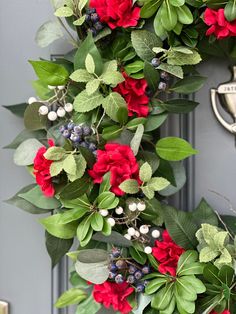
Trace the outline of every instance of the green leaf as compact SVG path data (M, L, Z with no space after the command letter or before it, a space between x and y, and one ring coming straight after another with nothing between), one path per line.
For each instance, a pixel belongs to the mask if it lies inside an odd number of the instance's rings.
M195 236L195 234L197 230L197 226L193 223L188 214L188 213L182 211L178 211L174 208L169 206L164 206L163 211L165 223L167 229L170 234L170 235L174 242L186 249L192 249L196 247L197 243Z
M100 105L102 104L104 99L102 94L99 92L98 91L94 93L91 95L88 94L86 90L83 91L75 97L74 104L74 110L81 113L90 111L96 108Z
M94 300L93 295L92 295L80 304L78 305L76 309L76 313L74 314L95 314L101 309L102 305Z
M47 122L47 118L48 117L39 115L39 108L43 105L40 103L33 103L30 105L28 105L24 113L24 124L26 128L26 129L33 130L43 129L45 126Z
M186 266L192 263L197 261L198 259L198 253L196 251L192 250L187 250L189 251L184 252L180 257L178 261L177 272L177 276L181 271L181 270L185 269Z
M179 78L183 79L183 71L181 66L176 65L172 65L164 63L161 63L157 69L160 70L162 70L175 76Z
M129 252L132 258L138 263L142 265L144 265L145 264L147 260L147 256L144 252L140 251L134 247L130 247L129 250Z
M226 18L229 22L233 22L236 18L236 1L234 0L229 0L224 9L224 14Z
M86 71L87 69L88 73L93 74L95 71L95 63L93 58L91 54L88 53L87 57L86 55L85 63Z
M37 139L31 138L24 141L19 145L14 153L14 163L19 166L25 166L33 164L34 160L35 157L40 147L41 148L43 145Z
M81 26L85 21L86 19L86 15L81 16L79 19L78 19L73 22L73 25L77 26Z
M177 11L175 7L171 5L170 5L169 1L165 1L162 3L161 10L161 22L163 26L166 30L170 31L174 29L177 23Z
M27 108L28 104L26 103L22 103L20 104L7 106L3 106L4 108L8 110L12 113L18 117L21 117L21 119L24 115L25 109Z
M147 185L142 187L141 186L142 191L149 200L153 199L155 195L155 194L154 190L149 186Z
M163 224L163 215L161 203L156 199L154 198L150 200L145 200L146 208L141 214L141 218L146 221L150 221L151 223L155 225L160 226Z
M33 67L37 76L39 77L39 79L46 83L46 84L54 86L62 85L66 84L67 81L69 77L69 73L68 72L62 65L47 61L34 61L30 60L29 62Z
M152 175L152 169L150 165L149 166L148 162L146 162L140 167L139 174L140 178L143 182L147 182L151 179Z
M54 14L56 15L54 16L61 17L69 17L73 15L73 10L69 7L62 7L58 8Z
M83 178L76 179L74 182L67 184L65 188L60 192L60 197L64 199L69 200L75 199L85 194L89 187L90 181L91 180L87 177L83 177Z
M47 251L51 259L52 265L53 268L61 259L70 249L73 243L73 239L61 239L53 236L46 231L45 238L46 236L46 245Z
M151 297L143 294L144 293L140 293L138 296L137 304L138 302L137 308L133 309L132 310L133 314L142 314L145 309L149 304L151 301Z
M39 214L46 213L51 211L51 209L42 209L29 202L24 199L22 199L19 195L29 191L34 187L36 186L35 184L31 184L23 188L18 192L11 198L5 201L6 203L17 207L29 213L34 214Z
M97 200L99 210L100 209L110 209L115 208L118 204L119 203L119 199L116 197L114 193L107 191L98 195ZM99 231L101 230L96 230Z
M35 80L31 82L37 96L42 100L47 100L51 97L53 96L53 92L49 90L48 85L42 81L40 80Z
M117 125L112 125L114 126L104 128L102 134L103 139L108 140L115 139L119 137L121 135L122 131L122 127L121 127Z
M206 263L211 261L215 259L219 254L219 253L218 249L213 249L207 246L208 247L205 247L201 249L199 258L200 262L202 262Z
M42 225L43 225L47 232L55 237L63 239L73 239L76 233L77 223L75 222L70 223L66 224L62 224L58 223L59 220L61 216L61 214L56 214L51 216L50 216L39 220Z
M88 95L91 95L95 93L98 89L100 85L100 80L98 79L94 79L90 81L86 84L86 90Z
M117 119L120 124L123 125L126 123L127 123L128 119L128 111L127 107L120 107L117 112Z
M173 113L188 113L194 110L199 103L197 102L185 99L172 99L162 103L161 102L161 107L167 111Z
M168 116L168 114L167 113L163 113L158 115L153 116L149 116L145 125L145 132L149 132L154 130L160 127L166 120Z
M167 59L167 63L170 65L180 66L187 65L193 65L197 64L202 60L200 55L196 50L192 50L193 53L192 54L188 54L179 52L172 50L168 53Z
M194 93L195 92L202 88L206 80L206 77L199 76L195 75L197 76L190 76L183 78L185 79L180 80L169 89L177 93L188 94Z
M53 160L57 161L62 159L65 155L65 153L66 153L64 148L62 147L58 147L52 146L54 147L49 147L45 153L44 152L44 157L49 160Z
M149 18L153 15L154 15L158 8L162 2L161 0L152 0L144 2L144 5L142 6L140 14L141 18Z
M217 216L211 206L207 203L205 199L203 198L197 207L192 213L194 219L199 228L200 228L202 223L207 223L217 227L218 224L218 220Z
M132 44L137 54L142 60L150 62L155 55L155 54L152 49L155 47L161 47L162 45L162 41L154 34L146 30L136 30L131 32L131 38Z
M139 126L137 125L144 124L145 124L147 120L146 118L135 118L131 120L127 123L126 128L130 130L134 130Z
M58 219L58 223L61 224L66 224L77 220L84 216L89 210L89 208L82 206L77 205L77 207L70 210L67 210L62 213Z
M122 235L119 233L115 231L111 231L111 234L108 236L103 235L101 232L99 232L94 235L93 234L93 239L97 241L111 244L124 247L128 247L132 246L132 242L128 240Z
M150 89L154 92L156 91L159 83L159 72L156 70L154 68L149 62L145 61L144 66L144 76L147 82Z
M206 280L211 283L217 285L221 285L222 281L220 280L218 276L219 274L219 269L215 266L210 263L209 263L204 267L203 271L203 275Z
M69 155L64 159L63 164L63 168L68 174L75 175L76 173L76 166L75 157L71 154Z
M220 270L218 275L220 280L229 287L230 287L233 282L234 278L234 269L231 267L227 265L223 265Z
M183 24L192 24L193 22L193 16L190 10L186 5L182 5L177 7L177 11L178 21Z
M188 265L183 269L179 272L179 275L184 276L189 275L202 274L203 272L204 265L198 262L196 262Z
M81 223L79 225L77 229L77 237L80 242L80 245L83 246L85 246L81 244L82 242L86 237L89 233L91 224L92 216L93 214L88 215L90 216L85 217Z
M85 160L88 165L89 169L90 167L91 169L96 161L94 154L88 149L81 146L79 148L81 154ZM78 172L81 173L81 169L77 169ZM77 161L77 164L79 164L79 158ZM83 161L82 164L83 166Z
M179 7L180 6L184 5L185 1L186 0L169 0L170 4L173 6Z
M125 80L123 76L120 72L116 71L112 71L111 70L104 72L100 78L106 85L111 85L113 87L117 86L118 84L123 82Z
M151 280L148 284L145 289L145 293L150 294L152 294L159 290L163 285L167 283L168 278L166 277L162 278L158 278Z
M129 76L134 73L139 73L137 72L143 71L144 67L144 62L140 60L137 60L133 62L128 64L124 67L125 71Z
M156 35L162 39L166 39L168 35L167 32L166 28L165 30L163 23L162 25L161 16L161 10L162 12L161 7L157 12L156 16L155 16L153 25L155 33L156 33Z
M99 194L102 194L104 192L109 191L111 187L110 180L111 175L110 172L108 172L103 176L103 180L101 184L100 183Z
M60 26L58 22L56 21L47 21L39 28L36 34L35 40L38 46L42 48L46 47L52 43L56 40L63 37L63 35L64 35Z
M53 177L59 175L63 170L63 160L59 161L54 161L50 166L50 175Z
M120 189L126 193L133 194L134 194L138 193L139 189L139 187L138 182L134 179L130 179L123 181L119 186Z
M81 82L81 83L85 82L84 83L88 82L94 78L93 75L89 74L87 70L83 69L79 69L75 71L70 75L70 79L76 82Z
M75 268L77 272L82 278L95 284L100 284L107 280L107 279L109 275L109 270L108 266L109 266L108 254L106 251L99 249L89 249L80 251L78 256L78 260L75 265Z
M50 210L53 209L59 208L61 205L60 201L53 197L49 198L44 196L39 186L35 186L30 190L24 193L19 194L18 196L29 202L42 209Z
M75 66L75 70L80 69L85 69L85 60L88 54L90 54L93 58L94 61L95 59L95 72L98 76L102 74L103 68L103 64L101 56L94 42L94 40L91 32L90 31L88 35L86 38L81 44L75 55L74 66Z
M103 228L104 220L102 216L97 212L95 212L92 217L91 222L91 227L92 227L94 231L101 231Z
M186 158L190 156L198 153L198 151L192 148L192 146L186 141L182 139L175 137L167 137L159 140L156 145L156 150L158 155L162 158L166 160L173 161L178 161Z
M151 306L156 309L163 310L170 304L172 298L173 292L173 283L169 283L171 284L166 284L166 286L156 293L152 300Z
M55 305L57 308L61 308L65 307L69 305L76 304L81 302L87 298L87 294L82 290L77 288L71 288L71 289L63 293L60 297L55 304Z
M119 108L127 108L127 105L124 99L121 95L116 92L112 92L105 98L103 100L102 104L105 111L108 116L114 121L119 122L117 115Z
M139 124L136 130L135 134L130 143L130 146L135 156L136 156L139 150L139 147L141 143L144 132L144 126L141 124Z
M170 182L164 178L160 177L154 177L147 183L148 187L155 191L160 191L164 189L168 186L169 186Z
M82 11L87 4L88 2L88 0L80 0L78 6L79 10Z

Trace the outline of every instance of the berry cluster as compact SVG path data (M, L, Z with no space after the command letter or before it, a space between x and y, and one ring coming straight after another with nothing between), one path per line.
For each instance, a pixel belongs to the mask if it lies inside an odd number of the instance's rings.
M110 260L111 260L109 268L110 269L109 278L119 284L120 283L126 282L135 287L137 292L144 292L145 288L146 284L147 286L148 281L143 279L144 276L150 274L151 270L149 266L145 265L144 266L140 265L139 265L132 260L132 262L128 259L123 258L121 254L121 250L118 248L113 248L111 253L110 256Z
M104 27L104 25L100 22L100 18L98 14L97 13L95 8L88 8L86 12L86 16L85 20L87 24L88 28L88 31L92 32L92 35L95 37Z
M70 122L66 124L61 126L59 129L61 133L65 138L70 140L75 148L79 148L80 146L88 149L96 155L97 147L96 143L94 141L91 137L93 133L93 131L91 127L86 124L83 124L77 125L71 121Z
M162 91L165 91L167 87L167 84L169 80L169 74L167 72L163 71L160 74L161 81L159 82L158 89ZM158 67L161 63L160 59L157 57L156 57L152 59L151 63L154 68L157 69Z

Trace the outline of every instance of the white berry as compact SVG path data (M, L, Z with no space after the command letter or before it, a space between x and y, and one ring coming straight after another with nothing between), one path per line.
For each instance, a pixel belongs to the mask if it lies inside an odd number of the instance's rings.
M143 211L147 208L146 207L145 203L141 203L141 202L137 204L137 208L139 211Z
M70 112L73 111L73 104L69 103L66 103L64 107L64 108L66 112Z
M135 231L135 237L139 238L140 236L140 235L139 231Z
M57 86L57 88L60 90L62 90L66 87L63 85L59 85L61 86Z
M150 246L146 246L148 247L145 247L144 252L147 254L151 254L152 252L152 248Z
M114 225L115 227L115 220L112 218L108 218L107 222L113 227Z
M116 208L115 211L117 215L121 215L123 212L124 211L122 207L120 206Z
M48 119L51 121L55 121L57 118L57 113L53 111L52 111L48 113Z
M37 100L35 97L30 97L28 100L28 104L30 104L30 105L38 101Z
M146 225L142 225L139 230L140 230L140 233L143 234L147 234L149 231L149 227Z
M102 215L101 216L105 217L108 216L109 212L108 214L108 210L103 210L105 209L101 210L98 212Z
M130 205L129 203L129 207L128 205L129 210L133 212L137 210L137 204L135 203L131 203Z
M39 109L39 114L42 115L47 115L49 110L48 111L48 107L44 105L42 105Z
M66 113L67 112L63 109L65 108L59 107L57 111L57 115L60 117L64 117Z
M48 87L51 91L52 90L56 89L56 86L48 85Z
M153 230L152 233L152 237L155 238L159 238L160 236L160 231L158 230Z
M131 236L129 234L125 234L124 236L127 240L131 240Z
M135 229L132 227L131 226L128 230L128 234L131 236L134 236L135 234Z

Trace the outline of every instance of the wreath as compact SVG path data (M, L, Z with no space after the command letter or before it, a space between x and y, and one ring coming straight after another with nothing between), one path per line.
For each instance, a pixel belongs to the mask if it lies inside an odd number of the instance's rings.
M188 95L198 91L207 79L200 75L194 66L212 55L224 56L233 61L236 56L236 0L89 0L54 0L56 19L45 23L37 32L36 41L42 48L65 35L73 46L72 50L62 57L55 57L50 60L29 61L38 78L33 84L37 97L30 97L28 103L6 107L17 115L23 116L25 128L7 147L15 149L14 160L16 165L25 166L36 182L23 188L7 202L33 214L51 213L48 217L39 219L46 231L46 246L54 267L65 254L74 262L70 280L73 287L62 294L54 306L60 308L73 304L77 305L76 313L95 314L103 306L122 313L147 314L236 313L236 216L221 216L203 199L197 208L190 212L181 211L168 204L167 198L182 188L185 183L182 160L198 153L189 142L177 137L161 137L160 128L170 114L185 114L193 110L199 103L188 99ZM70 251L73 243L78 247L76 251Z

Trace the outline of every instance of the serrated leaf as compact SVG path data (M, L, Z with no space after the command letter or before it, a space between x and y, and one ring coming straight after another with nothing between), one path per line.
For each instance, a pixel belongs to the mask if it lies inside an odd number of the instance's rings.
M149 188L153 189L155 191L160 191L164 189L170 185L170 182L164 178L160 177L153 177L147 184Z
M119 186L120 189L126 193L133 194L134 194L138 193L139 189L139 185L137 181L134 179L130 179L123 181Z
M73 10L69 7L62 7L58 8L54 14L56 15L54 16L61 17L69 17L73 15Z
M112 85L110 86L114 87L121 83L125 80L123 76L120 72L114 71L108 71L104 73L100 78L106 85Z
M139 149L142 139L144 132L144 126L141 124L139 124L136 130L135 134L130 143L130 146L135 156L136 156L139 150Z
M83 91L75 97L74 103L74 107L75 111L80 112L87 112L92 110L96 108L103 103L103 99L104 99L102 94L98 92L93 93L95 94L89 95L88 94L86 90L85 90Z
M82 82L86 83L93 79L94 77L90 73L89 74L87 70L83 69L79 69L75 71L70 75L70 79L76 82Z
M63 162L63 167L66 173L73 175L77 174L76 173L76 164L74 156L71 154L65 158Z
M44 152L44 157L49 160L52 160L57 161L62 159L65 155L65 149L63 147L59 147L53 146L54 147L49 147L45 153Z
M182 67L177 65L172 65L164 63L161 63L157 69L160 70L162 70L175 76L179 78L183 79L183 75L184 75Z
M88 95L91 95L95 93L98 89L100 85L100 80L98 79L94 79L90 81L86 84L86 90Z
M180 52L172 51L169 52L167 58L167 63L170 65L180 66L187 65L195 65L199 63L202 59L200 55L196 50L192 50L193 54L185 54Z
M145 186L141 187L142 191L149 200L153 199L155 195L155 194L154 190L147 185L148 186Z
M152 169L150 165L149 166L148 162L145 162L140 168L139 173L140 179L144 182L146 182L150 180L152 176Z
M86 57L85 61L85 65L86 69L88 72L88 73L93 74L95 71L95 63L93 58L91 54L88 54Z
M103 100L102 104L105 111L108 116L114 121L118 122L118 118L117 115L119 108L123 107L126 108L127 106L127 105L124 99L120 94L116 92L112 92L105 98Z
M199 257L200 262L202 262L206 263L211 261L215 259L219 254L219 253L218 249L213 249L209 247L203 247L205 248L201 249Z
M59 175L63 170L63 160L59 160L61 161L54 161L50 166L50 175L53 177Z

